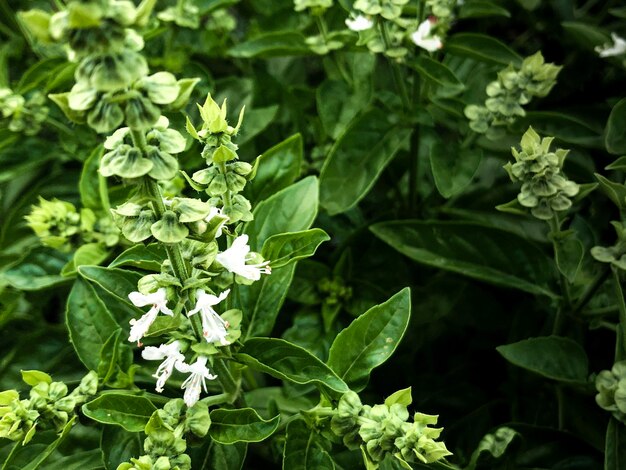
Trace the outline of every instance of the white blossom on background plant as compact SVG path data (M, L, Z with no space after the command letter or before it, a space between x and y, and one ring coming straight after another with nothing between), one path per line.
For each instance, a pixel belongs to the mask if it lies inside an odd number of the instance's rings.
M201 316L203 329L203 335L208 342L220 341L221 345L228 345L229 343L226 339L228 323L220 317L213 307L221 302L228 296L230 289L226 290L217 296L207 293L199 288L196 292L196 303L195 308L188 312L189 317L199 312Z
M418 46L430 52L433 52L442 48L443 44L441 38L436 35L431 35L433 26L435 21L431 19L427 19L419 25L417 30L411 35L411 40Z
M142 352L142 357L147 360L162 360L162 361L153 377L157 378L156 389L158 393L162 392L166 381L171 375L175 366L179 362L184 362L185 357L180 351L180 344L177 340L169 344L163 344L158 347L147 346Z
M188 407L192 407L199 399L202 390L207 391L206 384L206 380L213 380L217 378L217 376L210 373L209 369L206 367L207 357L203 356L199 356L195 363L191 364L187 364L184 362L177 362L175 366L177 370L183 373L189 373L189 376L180 387L185 390L183 399Z
M345 23L349 29L356 32L363 31L373 28L374 23L371 19L363 15L359 15L346 19Z
M130 319L131 328L128 340L131 342L139 342L156 318L159 312L173 317L173 311L167 307L166 288L159 288L156 292L145 295L139 292L131 292L128 296L133 305L139 307L143 307L147 305L152 305L151 309L139 319Z
M258 281L262 274L270 274L271 270L267 261L262 263L247 265L246 262L249 258L250 252L250 248L248 245L248 235L241 235L234 240L231 247L216 256L216 260L225 268L231 272L253 281Z
M626 53L626 40L615 33L611 33L611 36L613 43L608 43L603 46L596 46L595 51L603 58L621 55Z

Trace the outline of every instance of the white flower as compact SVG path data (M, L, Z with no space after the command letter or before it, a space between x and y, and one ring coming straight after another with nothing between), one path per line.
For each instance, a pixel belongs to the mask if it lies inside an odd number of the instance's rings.
M139 319L130 319L131 328L128 340L131 342L139 342L156 318L159 312L173 317L173 312L167 306L166 288L159 288L156 292L146 295L139 292L131 292L128 296L132 303L138 307L143 307L147 305L152 305L151 309Z
M260 279L261 274L270 274L271 272L268 261L258 264L246 265L246 261L249 257L250 248L247 244L248 240L248 235L241 235L234 240L230 248L221 253L217 253L216 260L229 271L251 280L256 281Z
M222 209L212 206L211 206L209 214L205 217L204 221L209 224L214 217L219 217L223 220L219 224L214 238L219 238L222 234L222 229L225 223L229 219L223 215Z
M617 56L626 53L626 40L614 33L611 33L613 44L608 43L603 46L597 46L594 50L603 58L613 56Z
M209 343L219 340L222 345L228 345L229 343L226 339L228 323L220 317L221 316L212 308L228 296L230 289L223 292L218 296L206 293L205 291L198 289L196 292L197 299L195 308L188 313L189 317L199 312L201 316L203 329L203 335Z
M372 28L374 24L372 20L365 16L360 14L356 16L345 20L345 23L350 30L357 32L367 30Z
M147 346L142 352L142 357L147 360L163 360L153 377L157 378L156 389L158 393L162 392L166 381L171 375L177 362L184 362L185 357L180 351L180 344L177 340L169 344L163 344L158 347Z
M209 370L206 366L207 360L206 356L199 356L195 363L190 365L183 362L176 362L176 369L183 373L190 373L190 376L182 383L181 388L185 391L184 396L184 400L187 406L192 407L199 399L202 388L207 392L205 380L214 380L217 376L211 374Z
M440 37L435 35L431 35L432 26L436 22L428 18L418 26L418 28L411 36L412 41L419 47L423 48L429 52L433 52L442 48L443 45Z

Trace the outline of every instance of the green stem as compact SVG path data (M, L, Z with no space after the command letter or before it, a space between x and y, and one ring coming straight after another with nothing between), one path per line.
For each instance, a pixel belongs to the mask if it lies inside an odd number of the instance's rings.
M222 405L220 404L228 403L230 398L230 395L226 393L221 393L223 394L220 394L208 397L201 400L202 403L207 406Z
M388 59L392 69L392 73L396 88L397 88L404 104L405 112L411 109L411 101L404 81L402 78L402 73L398 64L392 59ZM386 23L381 21L379 24L380 31L382 36L386 51L389 49L391 44L387 28Z
M2 469L3 470L7 469L9 464L13 458L19 448L21 447L20 442L16 442L12 448L9 454L3 464Z
M221 383L225 393L228 395L230 404L236 401L239 395L239 384L235 380L232 375L228 366L224 360L219 358L214 358L213 363L213 367Z
M559 335L563 327L564 314L564 310L571 308L571 299L569 289L569 282L566 278L560 271L557 265L563 299L560 303L555 316L552 332L553 335ZM557 214L547 222L550 225L552 245L556 263L558 247L557 235L560 233L560 222Z

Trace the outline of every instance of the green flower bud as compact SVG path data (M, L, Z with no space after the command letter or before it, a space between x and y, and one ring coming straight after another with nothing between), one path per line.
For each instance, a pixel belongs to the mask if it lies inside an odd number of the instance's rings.
M295 7L295 11L302 11L307 9L318 10L324 10L332 7L332 0L294 0Z
M245 178L233 172L228 172L225 176L225 181L228 188L232 193L236 193L241 192L244 188L247 182Z
M114 221L120 229L123 235L129 240L135 243L141 242L152 236L151 227L156 221L156 216L152 210L131 202L128 202L111 210Z
M185 424L185 431L190 432L199 437L203 437L207 435L211 422L209 414L208 406L200 401L186 411Z
M87 122L89 126L99 133L107 133L119 127L122 123L124 119L124 113L120 105L116 103L108 102L105 96L102 96L97 102L92 110L87 115Z
M231 208L223 208L223 215L228 217L230 223L236 223L240 221L246 222L252 220L253 216L251 210L251 204L245 197L240 194L232 195Z
M125 109L126 121L130 128L135 129L147 129L153 127L161 115L160 109L156 106L148 99L144 97L137 97L128 100Z
M178 217L175 212L168 210L163 213L162 218L153 224L150 229L153 236L158 240L164 243L169 243L171 244L180 242L186 238L189 234L189 229L184 224L180 222Z
M55 199L48 201L40 197L38 206L33 206L30 214L25 217L29 226L41 240L43 245L62 250L69 250L73 239L80 233L80 216L73 205L71 203Z
M142 78L135 87L146 92L149 100L153 103L163 105L169 104L173 102L177 99L180 89L180 87L174 75L168 72L159 72L150 76Z
M82 60L75 73L76 80L82 86L98 92L105 92L123 90L148 73L148 67L145 58L140 54L134 51L126 49L120 52L116 52L91 55Z
M186 1L182 5L182 9L177 6L167 8L157 14L157 18L162 21L175 23L176 25L184 28L197 29L200 27L200 15L199 8L195 5Z
M138 178L147 174L153 170L154 166L153 160L145 157L141 150L126 144L123 144L104 154L101 160L99 171L103 176L108 177L115 175L125 178ZM156 173L163 169L159 168Z

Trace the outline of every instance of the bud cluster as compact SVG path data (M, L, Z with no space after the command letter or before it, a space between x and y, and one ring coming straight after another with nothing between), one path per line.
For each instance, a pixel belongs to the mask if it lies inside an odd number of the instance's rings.
M35 135L40 131L42 123L47 119L49 109L45 105L45 96L39 92L33 92L28 99L20 94L14 92L9 88L0 88L0 110L2 117L8 121L7 127L10 131L27 135Z
M546 97L556 82L556 78L562 67L549 63L545 63L541 51L525 59L519 69L512 65L500 71L497 79L489 84L486 89L488 97L483 106L469 105L465 108L465 115L469 120L470 128L475 132L486 135L490 139L494 140L502 136L499 127L510 125L519 117L525 116L525 111L523 107L531 101L533 97Z
M83 403L97 392L98 383L97 374L92 371L83 378L78 386L69 395L67 386L61 382L53 382L48 375L38 371L27 371L23 373L25 382L32 386L28 399L19 400L19 393L15 390L10 390L0 393L0 438L7 438L14 441L20 441L24 444L28 443L33 437L37 429L42 430L53 430L59 434L75 413L75 408Z
M437 441L443 429L428 427L437 423L437 416L415 413L411 422L407 406L410 402L410 391L407 400L403 390L388 398L384 404L371 406L363 405L355 392L349 392L343 395L331 420L331 428L334 434L342 438L344 444L351 449L361 449L368 463L368 468L377 468L386 455L392 455L406 468L411 468L410 463L433 463L451 454L443 442Z
M119 231L112 223L109 217L98 218L94 212L87 208L80 209L80 214L74 205L68 202L55 199L48 201L40 196L38 205L32 207L31 213L25 217L29 226L40 239L41 243L46 246L63 251L69 251L82 243L101 243L107 246L113 246L117 244L119 239Z
M116 470L191 470L191 458L185 453L187 446L187 439L196 437L201 438L207 435L210 424L208 407L200 402L189 408L185 408L183 400L173 399L168 402L163 409L156 410L145 429L146 437L144 444L144 450L146 454L138 458L134 458L128 463L121 463Z
M595 383L598 393L596 396L596 401L599 406L605 410L612 412L613 416L624 423L626 423L626 361L615 362L611 370L603 370L597 375Z
M522 206L530 209L533 216L543 220L549 220L555 217L555 213L569 209L572 205L571 198L579 193L579 185L572 181L568 180L562 169L565 158L569 151L561 149L550 151L550 146L554 138L549 136L543 139L530 127L521 139L521 152L512 147L512 153L515 159L515 163L508 162L504 167L513 182L519 181L523 184L517 199Z

